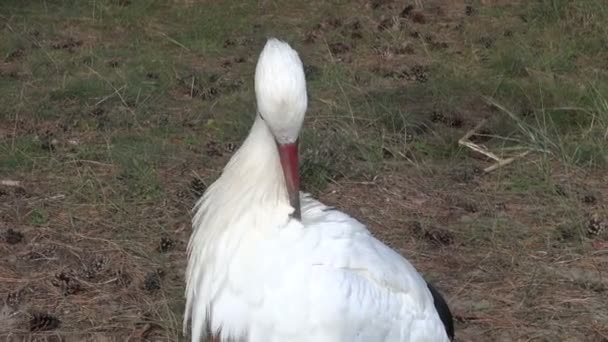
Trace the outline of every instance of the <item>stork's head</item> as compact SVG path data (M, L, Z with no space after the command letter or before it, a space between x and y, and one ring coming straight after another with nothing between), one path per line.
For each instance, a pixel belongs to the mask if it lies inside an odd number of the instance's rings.
M271 37L267 42L258 60L255 76L255 89L259 116L263 119L275 138L279 154L291 205L295 210L293 216L300 219L299 184L298 139L307 106L307 100L306 85L303 67L297 52L286 43Z

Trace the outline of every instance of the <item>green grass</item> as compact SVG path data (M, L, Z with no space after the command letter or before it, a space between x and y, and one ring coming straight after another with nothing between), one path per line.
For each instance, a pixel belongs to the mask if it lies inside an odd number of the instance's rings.
M4 174L10 174L14 172L24 171L25 172L30 171L36 168L54 164L51 152L43 150L40 146L40 142L32 136L26 136L24 137L19 137L13 140L8 140L0 145L0 172Z
M560 148L560 157L573 164L603 166L606 158L602 151L605 141L598 132L584 133L590 129L600 131L605 122L600 89L606 89L605 78L588 79L592 65L580 63L582 56L596 61L606 53L602 50L604 26L597 24L606 17L606 10L597 1L589 0L575 4L565 1L543 1L525 6L490 7L480 13L491 15L481 23L471 21L464 24L462 38L474 48L459 56L420 44L422 39L412 40L413 46L424 50L431 62L429 69L431 76L428 82L408 84L405 88L376 88L385 83L377 74L367 72L363 74L372 88L362 87L356 79L361 76L359 70L345 67L327 54L327 45L316 52L304 49L304 55L311 55L319 71L309 84L312 100L331 97L334 105L311 104L319 117L333 117L334 122L348 124L350 132L339 137L353 135L351 152L374 165L382 162L382 146L402 151L406 143L400 135L409 127L415 129L427 125L430 111L462 111L463 104L489 96L520 117L522 112L532 112L530 125L548 140L576 141ZM54 13L93 34L95 40L107 43L77 48L76 52L53 48L53 44L27 52L25 68L32 80L45 79L45 87L25 88L29 98L37 97L23 105L34 110L40 120L58 119L71 107L109 108L106 123L95 123L84 110L77 114L87 127L100 126L105 129L136 127L146 120L163 122L163 112L176 103L163 95L178 90L188 95L188 86L202 94L212 88L225 89L216 80L217 72L206 72L203 59L222 56L227 41L250 29L257 22L260 32L253 41L261 40L266 30L281 29L283 24L265 17L253 20L260 10L252 3L234 2L201 6L171 6L161 1L145 1L125 6L115 1L101 1L93 4L37 3L26 5L10 2L2 6L18 17L1 43L7 54L32 42L65 39L76 32L50 20L49 13ZM236 93L213 103L213 122L219 123L216 133L220 140L245 135L252 113L251 84L243 78ZM459 152L453 142L457 131L447 139L431 139L410 144L405 148L438 160ZM372 34L363 22L363 43L357 43L353 53L367 56L374 37L382 45L398 44L409 37L407 33L390 31ZM493 129L498 135L511 138L518 133L518 123L498 119ZM345 38L355 41L345 29L329 30L326 39L328 43ZM14 103L18 83L3 82L7 103ZM49 29L34 36L30 32L47 18ZM200 60L204 68L191 74L192 61ZM227 7L234 11L233 20L222 20ZM503 26L499 15L513 19ZM484 37L492 41L490 48L483 47ZM270 13L280 10L278 4L269 6ZM300 23L295 25L310 29L313 25ZM350 21L344 20L340 27L346 27ZM112 39L124 35L130 39ZM382 142L375 141L378 136L384 137ZM315 61L319 57L329 64ZM431 127L431 131L443 128Z
M606 87L605 71L589 72L599 66L596 59L606 55L601 46L605 45L606 29L597 25L608 13L598 1L586 1L575 3L565 1L540 1L522 9L527 29L516 31L511 36L497 38L495 51L488 58L488 65L479 69L472 82L482 82L478 89L492 89L491 92L481 90L482 94L496 99L501 106L503 114L507 112L512 121L499 120L500 125L497 129L500 135L512 137L516 136L539 148L550 151L563 162L588 167L605 167L607 139L601 136L605 114L603 94L595 89Z
M331 135L340 151L347 151L369 173L387 161L387 154L414 155L418 159L451 160L464 157L455 142L463 129L446 129L428 121L433 112L458 113L469 111L470 103L483 103L486 96L492 98L513 115L494 116L488 128L495 136L520 140L524 145L550 151L564 162L581 166L606 167L606 108L603 90L607 89L606 79L589 71L604 57L605 27L599 24L606 16L606 9L597 1L589 0L575 4L565 1L542 1L524 6L487 7L479 12L483 19L464 22L461 34L438 35L435 40L464 40L465 54L455 55L411 37L407 30L376 32L362 18L339 20L337 29L327 31L324 42L344 41L353 44L352 56L362 62L370 55L369 45L389 48L410 40L409 45L429 57L428 82L389 87L381 74L345 66L322 43L318 50L301 47L306 63L315 65L315 76L310 78L311 117L344 130ZM197 124L221 141L238 142L246 133L253 113L252 88L246 77L252 70L235 65L241 76L232 81L204 61L223 56L228 45L244 57L251 58L251 50L240 46L259 42L266 32L285 30L284 22L274 19L280 8L278 4L268 6L268 16L259 16L260 10L252 3L233 2L200 6L171 6L162 1L145 1L127 5L114 1L101 1L90 4L60 2L22 4L10 1L2 6L15 17L0 44L7 55L18 49L26 50L22 69L27 76L19 82L0 81L3 91L2 102L32 112L39 122L64 119L67 113L76 127L109 131L116 129L138 130L146 122L179 132L179 126L171 109L181 100L165 96L172 93L202 98L182 120L197 118ZM339 173L331 170L332 154L312 153L316 156L304 162L308 179L320 190ZM12 151L7 165L28 165L22 153ZM66 19L74 27L85 27L84 34L53 20L50 13ZM355 21L359 22L362 40L351 37L347 28ZM54 47L71 38L84 45L70 49ZM233 38L251 30L255 26L253 40L245 43ZM311 29L315 26L305 21L294 24L301 29ZM227 6L234 12L232 20L223 19ZM97 43L89 45L81 38L87 34ZM320 139L304 138L304 144L314 144ZM420 25L423 38L433 33ZM348 13L348 6L332 6ZM104 113L96 117L90 114L99 109ZM410 132L424 137L405 138ZM42 87L25 84L43 81ZM311 18L326 19L323 15L314 14ZM360 169L347 162L345 168ZM499 139L489 144L505 144ZM33 43L41 48L28 49ZM471 117L467 125L479 119ZM212 95L221 90L223 96Z
M42 226L47 224L48 222L48 213L41 209L35 209L35 210L31 212L29 216L29 220L32 225L38 226Z

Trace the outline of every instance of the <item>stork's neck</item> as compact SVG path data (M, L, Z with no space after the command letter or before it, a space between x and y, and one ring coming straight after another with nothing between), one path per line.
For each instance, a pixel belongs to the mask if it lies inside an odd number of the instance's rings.
M238 215L249 217L258 222L274 223L287 220L291 208L282 171L277 148L273 135L263 119L257 116L246 140L232 158L225 168L221 176L216 182L213 192L209 194L208 201L216 201L218 212L214 213L207 213L207 215L224 215L228 217Z

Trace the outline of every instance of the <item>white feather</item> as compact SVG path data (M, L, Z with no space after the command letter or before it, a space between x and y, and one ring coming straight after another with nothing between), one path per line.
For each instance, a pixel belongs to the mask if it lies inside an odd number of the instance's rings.
M256 72L256 89L260 113L264 118L257 117L248 137L226 166L222 174L197 203L193 224L194 231L188 247L185 329L190 320L192 342L205 338L208 329L222 341L265 342L358 342L370 341L379 342L445 342L449 341L443 325L434 307L432 297L423 279L408 261L373 237L362 223L343 213L329 208L307 195L301 194L302 221L291 219L292 208L289 202L275 140L293 141L297 137L306 106L306 91L299 76L282 75L303 72L299 57L287 44L270 39L261 55ZM280 124L281 119L292 124ZM272 85L261 85L261 80Z
M256 68L255 79L255 88L258 110L272 131L275 138L281 143L287 143L294 142L297 138L301 128L307 106L307 98L305 77L303 67L297 52L286 43L275 39L269 39L260 55Z

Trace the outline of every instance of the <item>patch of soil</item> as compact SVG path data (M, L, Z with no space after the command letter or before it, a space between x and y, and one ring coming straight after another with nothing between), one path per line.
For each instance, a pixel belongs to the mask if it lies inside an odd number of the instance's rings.
M332 53L332 54L337 55L344 54L350 51L350 47L347 45L341 42L335 42L329 44L329 48Z
M475 14L476 12L476 11L473 6L469 5L465 6L465 15L467 16L471 16Z
M427 240L439 246L445 246L453 244L455 239L453 233L448 230L444 229L437 228L433 228L424 232L423 237Z
M92 108L90 112L92 116L97 117L99 117L105 114L106 112L104 108L99 106Z
M114 1L112 2L121 7L126 7L132 4L130 0L112 0Z
M91 257L83 263L81 270L82 276L89 281L96 279L100 275L108 268L109 261L106 257L99 255Z
M426 228L418 221L413 221L410 226L412 233L420 239L422 239L432 243L438 246L445 246L450 245L454 243L454 234L451 232L449 230L435 227Z
M581 201L585 204L589 205L593 205L597 203L598 202L598 198L596 194L592 192L587 192L582 196Z
M160 74L156 72L152 71L148 72L147 71L146 76L147 78L153 80L158 80L160 78Z
M15 310L19 308L24 299L24 291L22 290L17 290L19 291L15 291L8 293L5 299L5 303L11 308Z
M77 48L78 48L83 45L83 41L72 37L68 37L68 38L57 41L53 43L52 42L51 48L57 50L67 50L70 52L75 52Z
M326 20L327 26L332 29L336 29L342 26L343 24L342 20L338 18L328 18L330 19Z
M362 25L358 19L356 19L351 22L345 26L345 28L342 32L343 35L348 37L349 35L352 39L356 40L364 38L363 37Z
M24 239L24 235L20 231L9 228L3 235L3 240L7 243L11 245L14 245L19 243L23 241Z
M409 3L400 13L400 17L405 18L410 16L414 10L415 9L414 5L410 4Z
M492 139L492 134L491 130L487 128L483 128L476 133L469 137L469 141L470 141L476 144L482 144Z
M421 24L425 24L427 21L426 16L423 12L419 11L415 11L414 13L413 11L410 15L411 20L415 23Z
M117 68L119 67L121 63L119 59L113 59L115 58L111 59L106 63L110 68Z
M115 284L119 287L126 288L130 286L133 282L133 278L130 274L123 270L118 270L113 273L113 276L117 279Z
M52 282L53 286L58 287L61 291L64 296L74 295L80 293L83 289L80 283L75 276L72 271L63 271L55 275L55 279Z
M415 65L410 68L403 69L399 71L392 69L387 70L377 66L373 67L372 71L377 74L381 74L385 78L394 78L411 82L415 82L424 83L428 81L428 68L425 66L419 65ZM385 58L391 58L389 56L395 54L409 54L414 52L412 45L408 45L397 49L386 50L379 53Z
M29 321L29 331L33 332L46 331L50 331L55 330L59 328L61 324L61 322L57 316L47 313L36 313L32 315Z
M53 138L52 134L48 134L43 136L39 138L40 140L40 148L45 151L50 152L55 150L58 143L57 139Z
M410 69L410 74L414 76L413 77L415 81L422 83L428 81L428 68L420 65L416 65Z
M383 9L392 9L395 5L395 1L393 0L368 0L365 5L374 10Z
M153 272L149 272L146 276L144 282L144 289L148 292L154 292L161 289L161 276L162 272L154 271Z
M23 74L17 64L18 63L0 63L0 78L7 78L15 80L21 79L23 75Z
M473 182L478 176L482 174L482 172L479 168L475 167L459 167L454 169L450 171L450 178L457 183L466 184Z
M396 23L392 18L383 18L385 19L381 19L377 26L377 30L379 31L383 31L388 30L394 27Z
M225 48L242 47L250 45L254 43L254 39L252 37L246 36L240 36L242 37L230 38L226 39L223 43L223 47ZM256 27L254 24L254 29L255 31Z
M11 62L19 60L23 57L25 56L25 50L22 48L16 48L7 55L5 59L5 62Z
M304 76L306 76L306 81L311 81L317 79L321 73L321 72L317 66L310 64L305 64L304 67Z
M229 38L224 41L223 46L225 48L230 48L235 46L236 45L236 41L233 39Z
M316 42L319 38L324 37L326 33L340 29L344 36L348 36L347 32L351 32L351 36L354 38L361 38L362 36L360 23L356 20L344 26L343 20L339 18L331 17L326 19L325 19L315 25L309 30L305 34L304 42L310 44Z
M484 48L489 49L493 47L494 45L494 38L487 36L483 36L485 37L481 37L477 42L479 44L483 46Z
M437 123L441 123L449 127L455 128L459 128L463 127L464 121L461 114L456 112L445 113L437 110L432 112L430 118L432 122Z
M223 152L221 147L218 143L214 141L211 141L206 144L206 149L205 149L207 156L214 157L221 157L223 156Z
M243 85L243 81L239 79L231 79L225 78L218 74L213 73L206 77L202 77L200 74L193 73L178 79L180 86L180 92L185 95L191 98L199 98L206 102L217 98L223 95L233 93L241 89ZM221 66L226 67L232 65L232 61L226 60L230 63Z

